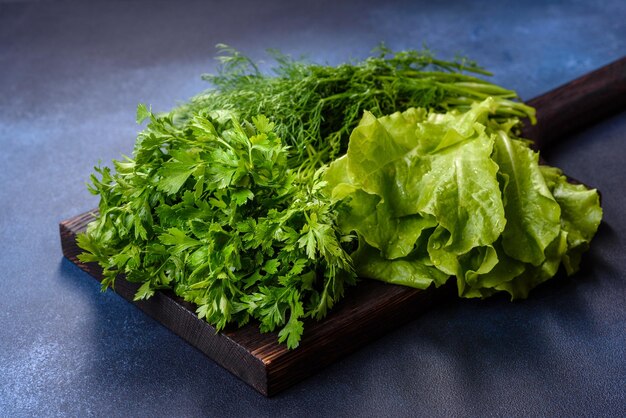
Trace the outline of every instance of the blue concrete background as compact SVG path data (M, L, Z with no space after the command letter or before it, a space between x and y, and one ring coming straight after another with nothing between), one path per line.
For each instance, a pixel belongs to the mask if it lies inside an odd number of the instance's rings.
M403 327L274 398L263 397L112 292L101 294L95 281L61 257L57 222L95 207L97 202L84 187L94 165L130 152L138 129L133 120L137 103L147 103L163 111L207 87L198 76L215 68L213 45L224 41L261 60L267 47L333 64L364 56L382 40L393 49L429 47L446 59L458 53L470 56L495 74L493 79L529 99L626 54L626 3L620 0L592 1L475 1L340 2L140 1L121 2L35 1L0 2L0 416L386 416L626 416L626 323L625 244L626 114L618 115L550 150L549 159L574 177L602 189L605 220L581 272L571 279L559 279L536 290L528 300L512 304L502 297L485 301L458 301L437 307Z

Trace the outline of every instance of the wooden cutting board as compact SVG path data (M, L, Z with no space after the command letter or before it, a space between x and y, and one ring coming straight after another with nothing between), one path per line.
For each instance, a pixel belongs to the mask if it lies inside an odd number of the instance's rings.
M216 329L195 315L195 306L183 301L170 292L157 292L150 300L133 302L134 295L139 286L121 278L116 281L115 291L235 375L266 396L271 396L307 377L345 355L416 317L430 306L455 297L456 288L453 282L443 287L420 290L365 280L347 292L345 299L338 304L322 322L305 322L305 331L299 347L294 350L287 350L285 345L278 344L276 333L261 334L254 323L239 329L232 329L217 333ZM533 139L537 148L543 149L551 143L564 137L626 107L626 58L617 61L528 102L537 109L538 124L525 128L524 136ZM82 252L76 245L76 235L84 231L87 225L94 217L94 213L85 213L59 223L63 255L98 280L102 280L101 269L94 263L80 263L76 256Z

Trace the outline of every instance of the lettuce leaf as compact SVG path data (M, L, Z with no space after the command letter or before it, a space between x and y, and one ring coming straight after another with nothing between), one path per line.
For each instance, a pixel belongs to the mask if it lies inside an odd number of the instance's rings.
M555 275L562 262L569 275L578 269L580 258L596 231L602 216L597 191L570 184L558 169L538 165L538 154L531 150L527 141L518 138L511 132L517 121L491 118L500 105L495 99L489 98L473 105L468 112L427 113L424 109L410 109L379 118L367 112L351 135L347 154L332 163L325 173L326 193L339 202L338 224L344 233L357 233L360 247L352 254L358 274L363 277L419 288L442 285L452 276L456 276L459 295L465 297L485 297L504 290L514 298L526 297L532 288Z
M536 265L540 265L546 258L544 252L546 248L558 236L560 229L560 207L548 189L538 164L538 154L534 152L523 142L510 137L503 131L498 131L495 137L495 145L493 160L499 165L499 173L504 180L503 197L507 218L507 224L502 236L502 243L504 251L510 256L518 260Z
M540 166L541 170L550 190L561 209L561 228L567 239L567 249L561 258L568 275L578 271L582 254L588 249L589 245L599 226L603 215L598 192L594 189L590 190L583 185L569 183L559 168Z

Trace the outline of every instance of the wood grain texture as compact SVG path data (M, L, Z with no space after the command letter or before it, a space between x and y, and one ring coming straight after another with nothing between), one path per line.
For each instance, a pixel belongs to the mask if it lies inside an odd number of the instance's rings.
M138 307L258 391L267 396L276 394L358 348L405 323L433 305L454 297L456 288L453 282L438 289L430 288L424 291L372 281L363 281L356 287L349 290L344 300L337 304L325 320L319 322L307 321L300 346L295 350L287 350L285 346L277 343L277 333L261 334L253 323L239 329L227 329L218 334L206 321L197 319L194 306L183 301L170 292L157 292L150 300L134 302ZM525 137L536 140L537 146L541 148L626 107L626 57L528 102L537 109L537 125L524 129ZM61 242L64 256L98 280L102 280L102 271L95 263L82 263L76 258L81 251L76 244L76 235L85 230L95 213L85 213L60 223ZM115 291L131 302L138 287L121 277L116 282Z

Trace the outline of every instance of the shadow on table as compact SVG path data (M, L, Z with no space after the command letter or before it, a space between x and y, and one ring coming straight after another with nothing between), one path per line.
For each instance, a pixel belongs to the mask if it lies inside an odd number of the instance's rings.
M85 384L90 386L88 392L99 394L96 403L103 405L103 411L122 410L129 412L135 411L150 415L197 413L204 400L224 391L233 397L233 402L239 397L248 397L258 394L177 336L111 290L101 292L99 283L64 257L59 264L59 273L66 284L81 295L85 304L91 308L89 326L79 338L84 342L84 355L90 357L86 361L90 366L85 377Z
M618 380L619 366L625 364L618 358L620 338L614 339L616 329L624 330L613 318L623 311L621 298L626 289L626 285L610 261L610 253L620 244L617 235L610 225L603 223L589 252L583 256L581 270L569 278L561 271L557 277L533 290L527 300L511 302L504 295L482 300L460 300L445 307L437 308L406 327L413 341L400 337L405 346L394 354L405 357L410 364L398 370L404 374L397 380L408 383L414 396L423 398L424 405L432 400L453 399L448 406L440 405L434 409L449 408L450 414L479 414L485 411L517 411L524 414L544 415L557 409L564 411L589 410L589 403L608 399L602 385ZM415 369L424 368L426 372Z

